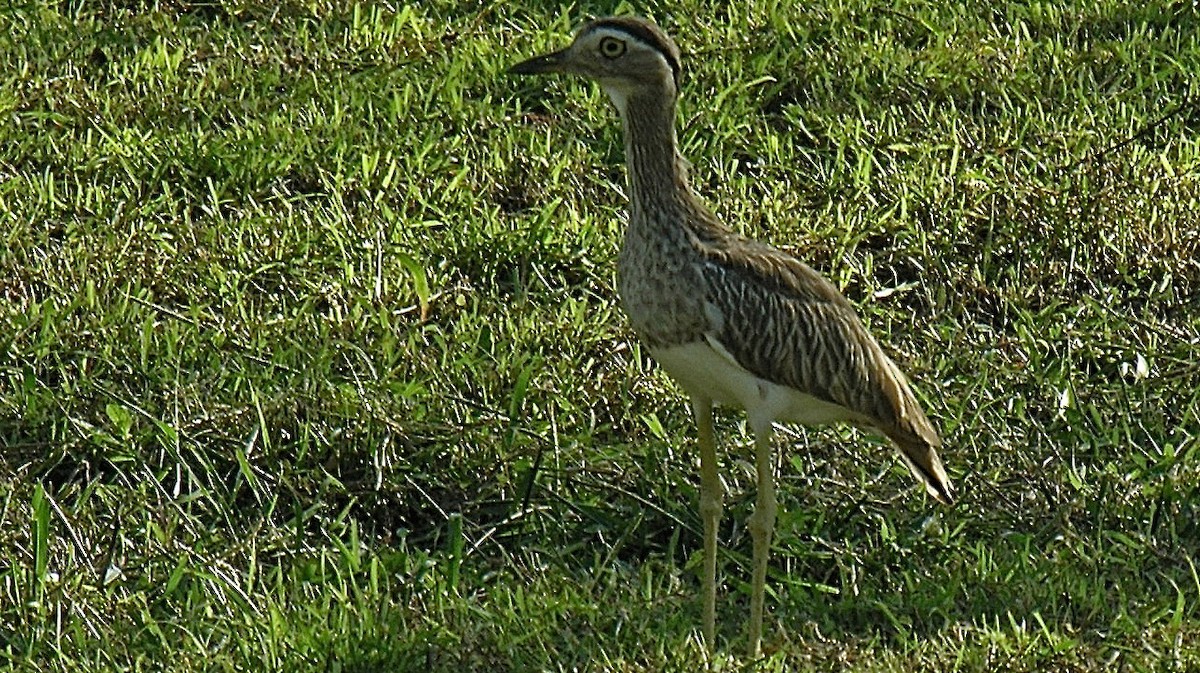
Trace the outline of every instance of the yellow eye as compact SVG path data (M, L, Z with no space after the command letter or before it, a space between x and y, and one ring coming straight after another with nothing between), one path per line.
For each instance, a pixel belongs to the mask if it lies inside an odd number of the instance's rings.
M605 37L600 41L599 46L600 53L604 56L610 59L614 59L624 54L626 49L625 43L618 39L611 37Z

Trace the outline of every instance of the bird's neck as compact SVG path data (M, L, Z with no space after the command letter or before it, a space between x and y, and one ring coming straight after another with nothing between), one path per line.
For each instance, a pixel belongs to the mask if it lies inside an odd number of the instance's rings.
M674 127L675 107L674 96L658 95L653 92L633 92L624 97L612 96L620 112L624 128L626 157L630 194L631 222L642 218L650 207L661 208L684 207L693 196L688 184L686 162L679 151Z

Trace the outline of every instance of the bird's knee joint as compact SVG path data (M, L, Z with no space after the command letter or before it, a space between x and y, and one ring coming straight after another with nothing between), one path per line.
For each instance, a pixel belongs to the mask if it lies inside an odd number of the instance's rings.
M774 529L776 514L776 507L772 504L758 507L749 518L748 523L748 527L752 535L758 537L771 533Z
M708 519L710 518L715 519L720 518L723 511L722 495L719 492L711 495L703 495L700 500L700 513L703 518Z

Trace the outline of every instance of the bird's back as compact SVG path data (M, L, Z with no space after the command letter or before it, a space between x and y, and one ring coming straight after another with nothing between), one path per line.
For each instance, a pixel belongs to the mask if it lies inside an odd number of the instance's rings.
M637 241L638 229L631 225L625 247L650 246L622 255L623 301L636 330L670 374L689 389L708 388L709 396L779 420L809 423L842 420L875 427L895 442L908 466L936 498L950 503L953 489L937 454L941 441L917 401L908 380L863 325L851 303L821 275L795 257L773 247L732 233L703 209L678 217L672 232ZM634 298L624 291L632 274L643 289Z

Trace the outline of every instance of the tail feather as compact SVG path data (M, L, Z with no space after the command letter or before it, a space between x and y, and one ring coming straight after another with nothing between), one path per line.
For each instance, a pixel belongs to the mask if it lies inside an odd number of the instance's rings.
M889 436L899 449L900 457L910 470L924 485L929 494L943 504L950 506L954 504L954 488L947 475L934 445L920 438L913 436L903 436L907 433L889 433Z
M922 410L906 377L889 357L876 345L878 374L880 378L884 412L878 416L885 421L879 425L885 434L897 445L902 459L912 472L925 486L931 496L946 505L954 505L954 489L947 475L937 452L941 445L940 437Z

